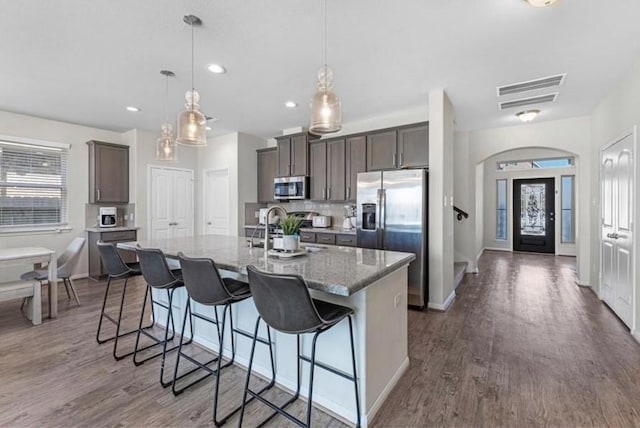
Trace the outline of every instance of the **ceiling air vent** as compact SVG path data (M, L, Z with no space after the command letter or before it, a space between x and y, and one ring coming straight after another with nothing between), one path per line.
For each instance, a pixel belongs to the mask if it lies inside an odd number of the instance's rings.
M566 76L567 73L533 80L497 87L497 92L499 97L502 96L521 93L535 90L561 86Z
M545 95L527 98L518 99L509 101L500 102L499 105L500 110L503 110L511 108L522 107L537 104L551 102L555 102L557 97L558 93L554 93Z

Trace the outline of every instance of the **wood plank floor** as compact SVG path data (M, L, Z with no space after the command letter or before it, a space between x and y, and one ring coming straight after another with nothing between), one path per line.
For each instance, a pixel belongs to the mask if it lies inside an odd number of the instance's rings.
M592 291L575 286L574 258L517 253L486 252L480 260L480 275L468 275L458 288L456 301L447 313L409 311L410 366L373 423L374 427L453 426L523 427L536 426L640 426L640 347L620 321L599 301ZM60 316L56 321L46 320L38 327L33 327L19 314L20 301L0 303L0 427L73 426L91 427L120 426L211 426L212 382L206 381L177 397L158 384L159 365L157 360L135 368L130 359L114 362L110 345L97 345L94 336L105 284L77 280L82 306L77 309L60 287ZM240 394L245 372L234 368L222 377L223 388L231 391L222 404L228 408ZM269 412L256 403L249 408L246 426L254 426ZM345 426L325 413L315 410L313 426ZM127 313L132 326L144 287L138 287ZM287 396L283 391L273 391L270 396L283 401ZM289 426L282 418L277 418L269 426ZM293 408L300 416L304 411L303 402ZM237 417L230 419L228 426L237 426ZM109 306L118 304L114 297Z

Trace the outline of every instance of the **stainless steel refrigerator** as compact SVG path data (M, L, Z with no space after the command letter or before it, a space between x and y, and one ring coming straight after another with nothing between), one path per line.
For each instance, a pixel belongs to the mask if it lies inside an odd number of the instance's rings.
M427 225L428 181L427 171L422 169L367 172L358 174L357 193L357 246L362 247L415 253L417 259L409 265L408 278L408 304L413 307L424 308L428 300L428 266L427 249L428 229Z

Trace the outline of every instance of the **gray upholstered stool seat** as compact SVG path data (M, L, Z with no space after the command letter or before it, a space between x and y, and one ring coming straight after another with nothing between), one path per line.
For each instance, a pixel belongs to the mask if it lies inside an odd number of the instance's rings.
M133 355L133 362L137 366L159 356L161 357L160 376L160 384L164 387L172 386L173 380L165 381L164 376L166 353L178 349L178 345L167 349L167 343L173 339L175 334L175 326L172 309L173 298L175 290L184 286L182 271L170 268L178 266L170 266L163 252L159 249L137 248L136 252L140 263L140 269L147 284L137 332ZM158 338L147 332L143 325L145 310L147 302L147 296L150 296L152 316L154 304L165 309L167 313L163 339ZM138 360L138 354L142 351L158 345L162 346L162 351ZM167 294L167 303L154 299L150 289L165 290ZM150 345L139 348L141 334L155 342ZM191 337L187 343L191 343L193 336L193 326L190 325ZM171 336L169 337L169 328L171 328Z
M212 375L216 377L214 392L213 419L215 425L220 426L226 422L229 417L240 411L242 404L242 398L238 397L238 403L222 417L218 417L218 401L220 389L220 378L223 374L222 370L234 363L236 349L234 335L237 334L270 345L271 339L270 334L267 339L257 338L249 333L234 327L232 310L234 305L251 297L250 286L246 283L230 277L222 278L213 260L206 258L190 258L179 252L178 256L182 270L184 283L188 293L187 303L182 326L181 340L176 360L173 383L173 391L177 396L187 388L203 380ZM217 337L219 345L217 355L209 361L201 361L183 351L183 339L188 316L192 327L194 319L216 325ZM230 323L231 341L231 358L223 364L223 349L227 317ZM177 387L178 381L196 371L204 371L204 375L179 388ZM178 374L181 359L185 359L197 367L179 375ZM270 346L271 366L273 375L271 381L260 391L265 391L275 385L275 364ZM204 306L210 307L211 316L202 311L195 311L190 304L192 300ZM222 319L219 320L218 307L222 307ZM215 362L217 367L208 367Z
M254 334L257 334L262 319L267 325L267 333L271 327L282 333L295 334L297 341L297 387L293 397L281 405L277 405L261 396L261 391L252 391L249 386L255 348L255 339L250 355L244 391L245 395L240 415L239 427L242 425L245 407L248 402L247 395L270 407L274 412L259 425L265 424L276 415L280 414L299 426L309 427L311 422L311 413L313 398L313 390L314 370L316 366L353 382L354 386L357 421L357 426L360 427L360 411L352 317L355 311L348 307L311 298L306 282L300 275L290 275L274 274L260 271L254 266L247 266L249 285L259 316L255 326ZM340 323L344 319L348 320L352 362L352 375L316 360L316 342L319 335ZM301 365L303 361L310 363L309 390L307 400L306 421L302 421L284 409L299 398L301 385ZM301 334L313 333L310 357L301 353Z

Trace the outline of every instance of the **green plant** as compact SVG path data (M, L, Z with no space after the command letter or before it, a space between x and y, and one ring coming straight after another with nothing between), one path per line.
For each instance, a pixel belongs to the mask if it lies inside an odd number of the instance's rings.
M302 218L294 216L289 215L280 220L280 226L282 230L284 235L294 235L298 233L301 227L302 222Z

